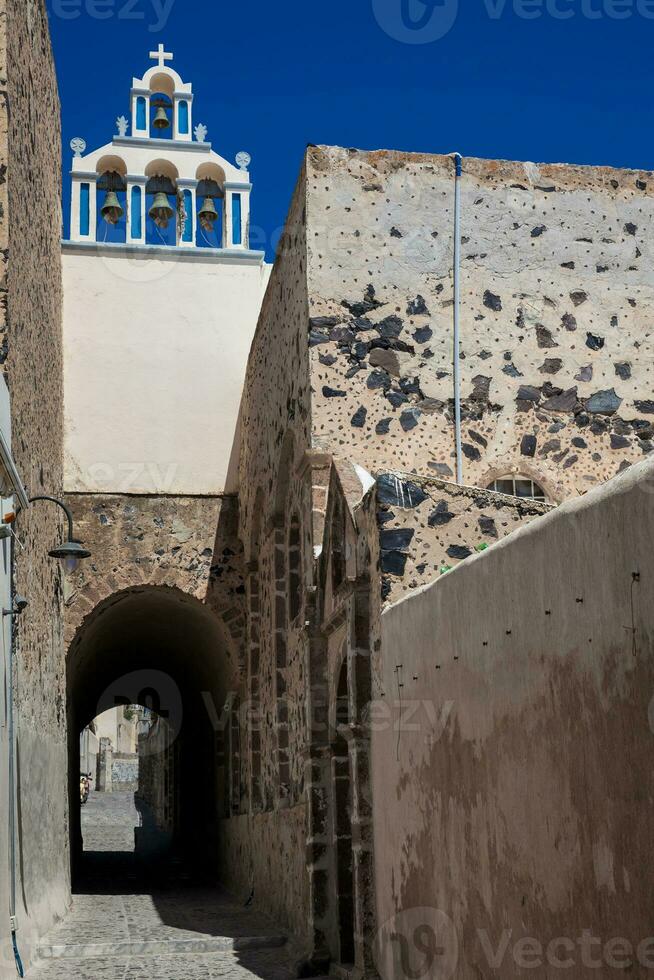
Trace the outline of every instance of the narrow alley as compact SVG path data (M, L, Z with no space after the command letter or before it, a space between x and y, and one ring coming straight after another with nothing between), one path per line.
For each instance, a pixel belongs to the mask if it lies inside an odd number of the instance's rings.
M92 793L82 815L85 859L69 915L39 943L37 964L26 976L32 980L120 980L210 980L214 978L284 980L297 975L297 964L284 934L256 912L238 905L224 892L192 879L182 866L159 852L155 831L150 830L147 813L139 803L138 809L132 793Z

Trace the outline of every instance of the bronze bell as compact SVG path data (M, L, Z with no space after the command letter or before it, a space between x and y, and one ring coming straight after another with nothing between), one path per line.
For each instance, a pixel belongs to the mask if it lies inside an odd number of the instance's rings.
M160 105L157 110L153 123L153 128L159 130L164 130L170 128L170 123L165 109L163 105Z
M119 201L118 197L114 191L109 191L106 196L104 203L101 209L101 213L105 221L109 224L116 225L125 212Z
M198 215L200 223L204 230L211 232L213 231L214 225L219 216L212 197L206 197L200 210Z
M170 221L174 215L174 211L170 204L168 197L165 193L160 192L155 195L153 204L149 212L150 217L158 227L163 229L167 228Z

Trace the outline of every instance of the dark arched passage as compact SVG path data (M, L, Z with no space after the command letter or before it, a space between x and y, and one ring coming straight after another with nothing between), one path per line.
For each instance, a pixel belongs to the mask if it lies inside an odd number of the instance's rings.
M175 825L173 829L173 847L177 854L204 873L215 871L218 853L217 826L225 808L224 794L226 781L222 744L225 706L229 692L236 689L233 665L220 619L206 605L179 590L167 587L147 586L120 591L97 606L80 627L70 647L67 664L72 870L79 870L82 850L78 795L79 759L79 733L93 718L119 703L147 704L166 720L174 734L175 772Z

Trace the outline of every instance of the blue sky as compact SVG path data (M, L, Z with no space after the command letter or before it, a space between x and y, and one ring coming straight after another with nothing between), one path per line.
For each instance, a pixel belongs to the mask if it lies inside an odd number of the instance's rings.
M195 122L205 122L216 151L231 160L243 148L253 155L253 223L261 228L272 257L307 142L446 153L456 149L467 156L612 165L651 169L654 161L654 110L651 97L651 54L654 37L654 0L447 0L350 0L219 3L214 0L47 0L63 108L65 233L67 237L69 139L84 136L90 149L110 141L117 115L128 114L132 75L141 75L150 63L147 54L162 42L175 53L174 67L195 86Z

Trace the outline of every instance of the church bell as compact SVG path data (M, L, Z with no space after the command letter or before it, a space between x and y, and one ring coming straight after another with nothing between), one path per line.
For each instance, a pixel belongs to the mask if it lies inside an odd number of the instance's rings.
M149 212L150 217L158 227L163 229L167 228L170 221L174 215L174 211L170 204L168 197L165 193L160 192L155 195L153 204Z
M153 128L159 130L164 130L170 128L170 121L163 105L159 105L153 123Z
M200 210L198 215L200 223L204 230L211 232L213 231L214 225L219 216L212 198L210 197L206 197Z
M106 196L104 203L101 209L101 213L105 221L109 224L116 225L124 213L124 211L115 192L110 190Z

